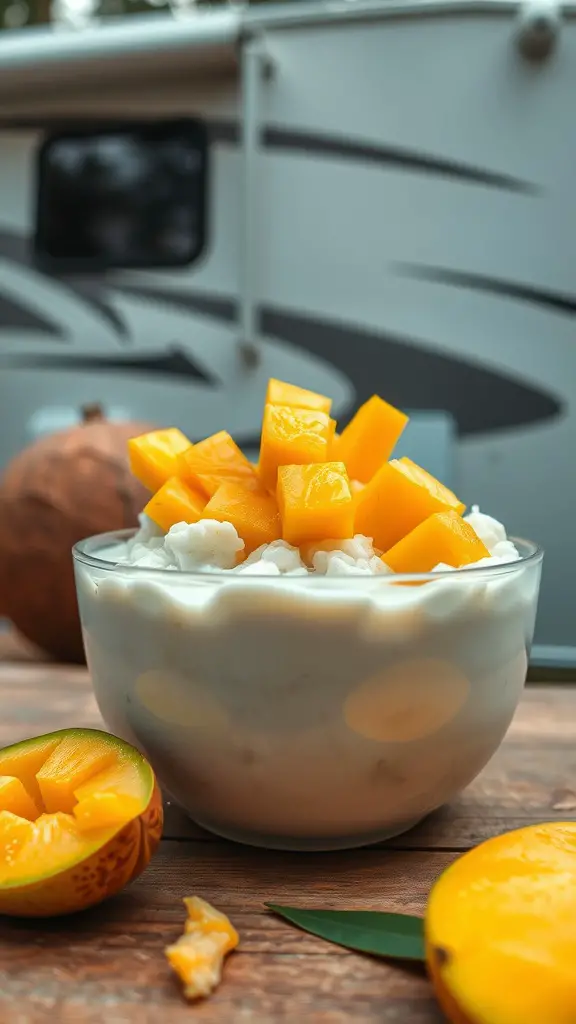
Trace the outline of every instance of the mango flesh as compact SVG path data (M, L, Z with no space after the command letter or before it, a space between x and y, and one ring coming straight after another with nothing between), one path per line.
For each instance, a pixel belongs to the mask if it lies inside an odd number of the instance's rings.
M353 536L354 520L354 503L345 466L340 462L328 462L323 464L301 465L291 465L280 467L278 471L277 494L282 523L282 535L284 540L296 546L315 540L322 541L326 539L345 539Z
M28 740L0 751L0 914L19 916L50 916L84 909L117 892L143 871L160 840L163 820L161 798L152 769L144 757L127 743L100 731L75 728Z
M452 864L434 885L429 899L425 922L428 969L440 1004L451 1024L575 1024L576 1008L576 822L557 822L527 827L489 840Z
M396 573L427 573L440 563L459 568L489 557L489 552L472 527L455 512L434 513L382 555L383 562Z
M189 439L177 428L169 428L150 432L132 439L128 440L128 452L131 471L149 491L155 492L171 477L177 474L179 456L191 446Z

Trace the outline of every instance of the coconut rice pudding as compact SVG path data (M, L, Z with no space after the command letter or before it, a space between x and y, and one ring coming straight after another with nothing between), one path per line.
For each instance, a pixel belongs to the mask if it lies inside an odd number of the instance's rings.
M531 545L508 538L504 525L474 506L468 512L455 495L409 460L390 458L407 418L376 396L363 406L341 434L336 435L328 398L271 380L264 413L259 465L252 466L224 431L193 446L179 431L159 431L130 442L133 471L152 493L135 535L96 537L75 548L78 595L88 661L99 706L110 729L143 749L169 793L197 822L224 836L262 845L299 849L344 848L396 835L459 792L475 777L498 747L511 720L524 683L536 609L541 556Z

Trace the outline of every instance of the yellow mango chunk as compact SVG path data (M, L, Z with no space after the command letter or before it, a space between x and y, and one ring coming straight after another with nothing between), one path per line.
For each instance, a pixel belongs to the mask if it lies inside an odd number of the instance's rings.
M489 557L489 552L472 527L455 512L434 513L402 539L382 556L383 562L396 573L429 573L439 562L458 568L476 562L482 558Z
M115 750L112 744L103 743L89 747L81 736L69 735L64 737L36 774L45 808L48 813L57 812L71 812L76 802L75 790L95 774L101 771L116 760Z
M359 494L357 498L355 518L355 532L372 537L375 547L382 552L387 551L428 517L438 512L460 511L464 508L455 495L424 470L406 458L385 463Z
M178 522L194 523L199 521L202 516L206 502L206 496L198 490L191 487L177 477L172 477L154 494L144 509L144 513L166 532Z
M104 828L108 828L126 823L139 815L141 808L141 801L135 797L109 792L105 793L97 792L84 798L72 809L79 831L87 831Z
M344 462L350 477L364 483L368 483L382 464L388 460L398 440L408 421L408 417L399 410L390 405L378 396L374 395L360 407L352 419L339 436L337 446L338 459Z
M177 428L170 428L146 433L128 441L128 450L130 466L132 473L145 487L154 492L160 488L170 477L177 475L179 455L191 446L189 439Z
M245 544L246 555L261 545L269 543L281 537L281 522L277 504L275 498L262 489L255 491L237 483L222 483L206 505L201 518L231 523Z
M221 483L228 482L236 482L253 489L258 489L260 485L259 477L255 469L236 444L228 432L221 431L188 448L179 458L179 472L182 479L196 489L201 489L209 498L214 495Z
M184 934L173 944L166 948L165 954L171 966L184 984L184 995L191 1000L206 997L214 990L221 980L223 963L226 954L236 948L239 942L238 933L226 916L199 897L189 897L184 900L188 914Z
M453 508L460 515L465 511L466 507L453 492L424 469L407 457L403 457L398 460L399 465L417 481L426 488L441 501Z
M7 776L14 776L18 777L36 805L42 810L42 797L36 778L36 774L49 756L54 751L61 741L61 737L57 735L40 736L29 741L12 746L0 751L0 774Z
M354 532L354 503L345 466L340 462L331 462L323 464L281 466L278 472L277 496L282 522L282 535L284 540L296 546L315 540L344 539L352 537Z
M267 389L265 404L288 406L303 409L320 411L329 414L331 410L332 400L325 396L289 383L270 378Z
M0 776L0 810L10 812L13 814L33 822L41 812L39 808L26 790L21 780L17 777L5 776Z
M34 836L34 825L31 821L8 810L0 810L0 885L10 873L22 850Z
M330 419L329 415L323 412L269 404L265 407L263 420L259 464L260 478L265 488L274 492L279 466L327 462L329 458L335 425L335 421Z

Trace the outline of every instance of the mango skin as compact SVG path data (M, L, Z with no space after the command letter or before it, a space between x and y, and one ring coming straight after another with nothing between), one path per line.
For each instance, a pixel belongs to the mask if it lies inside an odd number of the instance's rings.
M425 914L426 963L436 998L450 1024L574 1024L576 1001L576 971L574 929L576 905L576 821L556 821L531 825L496 836L456 859L433 884Z

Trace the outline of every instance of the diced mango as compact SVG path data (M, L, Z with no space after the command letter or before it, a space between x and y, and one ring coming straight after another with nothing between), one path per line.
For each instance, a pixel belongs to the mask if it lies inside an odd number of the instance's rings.
M458 511L464 507L451 492L418 466L406 458L385 463L358 496L355 517L355 532L372 537L376 548L382 552L387 551L427 518L437 512Z
M216 492L206 505L201 518L231 523L245 544L246 555L263 544L271 543L281 537L281 522L275 497L263 490L255 491L236 482L222 483Z
M337 446L338 458L345 463L349 476L367 484L376 472L389 457L408 421L408 416L375 395L360 407L352 419L339 436Z
M459 568L489 556L489 552L472 527L454 511L432 514L397 543L382 556L383 562L396 573L424 573L429 572L440 563Z
M19 778L8 776L0 776L0 810L9 812L22 818L33 821L38 817L41 811L27 791Z
M172 477L155 493L145 507L144 513L166 532L175 524L180 522L193 523L198 522L202 516L206 502L206 496L198 490L192 488L177 477Z
M397 460L412 476L415 480L419 482L441 501L451 506L460 515L465 511L466 505L460 501L453 492L424 469L405 456Z
M266 394L266 404L289 406L297 408L320 411L329 414L331 410L332 402L330 398L295 385L270 378Z
M260 478L265 488L270 491L275 490L279 466L328 462L335 425L327 413L284 406L267 404L265 408L263 421L259 465Z
M345 466L340 461L320 464L281 466L278 472L277 496L282 520L282 538L295 546L314 540L343 539L352 537L354 532L354 503Z
M260 487L259 477L254 467L244 455L227 431L221 431L190 447L181 454L179 461L179 474L184 481L193 487L204 492L208 498L214 495L222 482L237 482L255 490Z
M145 487L154 493L171 477L178 474L178 462L180 454L192 446L189 440L177 427L155 431L139 436L128 441L128 450L131 472Z

